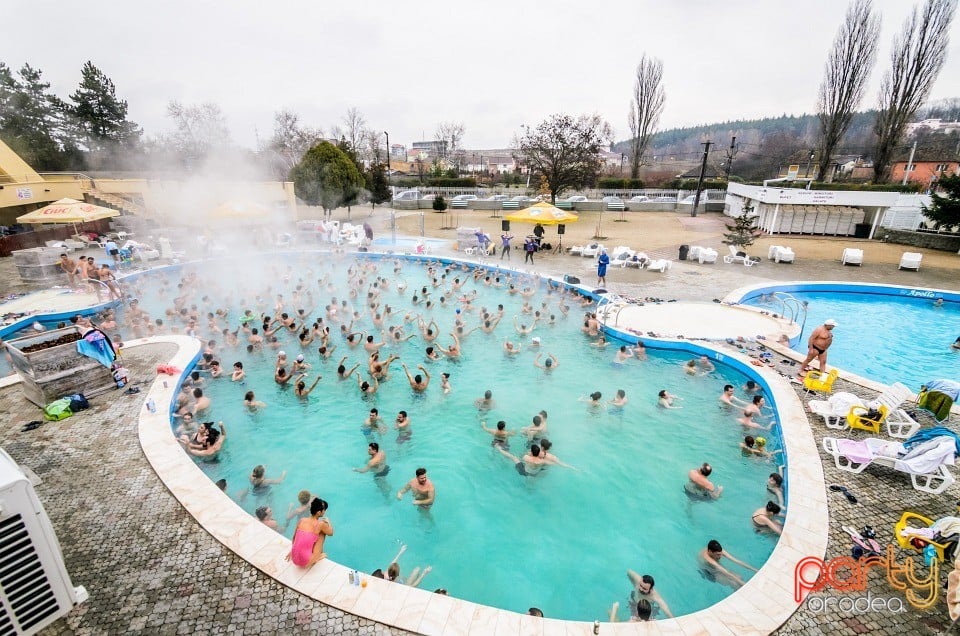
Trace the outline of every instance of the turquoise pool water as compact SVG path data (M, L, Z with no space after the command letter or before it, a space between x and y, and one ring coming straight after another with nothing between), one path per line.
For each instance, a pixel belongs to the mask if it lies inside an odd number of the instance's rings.
M373 239L372 244L377 246L411 248L415 248L420 242L433 249L437 249L445 246L448 241L434 239L411 237L402 237L398 236L395 241L389 237L384 237Z
M549 617L584 620L603 619L613 601L619 601L624 619L630 588L626 568L654 575L658 589L678 616L704 608L731 594L732 589L706 580L698 572L697 553L714 537L736 556L760 568L772 551L776 538L755 533L749 517L769 499L764 483L775 464L743 457L737 447L744 434L735 414L721 409L717 399L725 382L741 387L748 378L722 366L708 376L688 377L680 367L691 355L650 351L648 360L615 365L616 342L601 350L580 332L584 309L571 299L567 318L558 310L559 295L540 288L530 304L555 316L555 326L541 325L528 337L517 336L511 323L525 299L472 281L468 272L450 272L442 286L434 289L423 266L407 262L398 276L392 260L382 260L379 274L392 282L380 301L395 309L386 326L400 323L415 290L427 285L435 302L453 277L462 279L465 293L479 292L474 307L504 305L504 319L493 335L476 331L463 339L463 359L425 364L421 336L383 350L400 355L412 370L422 362L434 377L425 396L413 394L397 362L373 400L360 399L355 380L339 381L336 362L346 354L350 365L367 357L361 348L350 349L331 323L336 353L324 363L313 344L301 350L294 334L277 332L291 361L300 351L324 378L305 401L273 382L275 348L248 354L243 346L222 350L222 337L207 331L202 318L200 337L217 339L224 370L242 360L249 376L244 384L208 379L204 390L214 403L208 418L226 422L229 437L217 460L197 462L211 480L227 479L227 493L252 515L258 506L269 505L282 523L301 488L327 499L336 535L325 543L330 559L367 572L387 566L402 542L409 546L400 563L405 577L415 565L434 567L422 586L429 591L442 586L459 598L521 612L536 605ZM356 261L315 255L298 259L207 264L200 274L205 283L186 294L186 306L196 303L200 309L230 308L228 318L217 326L236 328L243 308L272 311L276 294L283 293L286 310L315 305L319 316L333 296L359 309L367 286L352 300L345 273ZM555 466L533 479L519 476L511 462L493 449L473 402L488 388L493 391L496 408L483 417L491 428L502 418L512 431L529 424L536 411L546 409L553 453L578 471ZM392 469L384 480L350 470L365 464L367 441L359 426L374 405L390 427L401 408L412 418L412 440L399 445L394 430L378 438ZM182 323L163 314L176 294L181 272L162 272L138 277L134 291L151 318L162 317L168 326ZM714 465L714 482L724 486L724 495L716 502L692 502L683 492L687 471L707 460ZM395 496L418 466L425 466L437 489L437 501L428 513ZM438 321L442 346L450 344L458 302L428 309L422 303L413 310ZM256 464L266 464L268 478L286 471L286 480L262 493L248 492L248 475ZM578 398L596 390L607 400L624 388L630 401L625 408L592 410ZM549 375L533 366L532 335L542 338L541 351L556 354L561 365ZM655 406L660 388L681 396L683 409L666 411ZM247 389L269 406L253 414L241 405ZM524 350L514 358L503 355L502 342L522 340ZM440 372L450 372L451 394L440 392ZM370 316L364 313L352 329L371 330ZM526 444L513 437L509 451L521 456ZM139 335L130 324L118 329L126 339ZM291 300L296 285L303 285L300 304ZM467 312L469 327L477 324L476 312ZM395 285L402 279L408 287L401 295ZM778 435L765 434L776 449ZM283 531L292 537L295 519Z
M828 362L843 369L888 384L900 381L916 392L924 382L937 378L960 379L960 351L949 347L960 335L960 303L946 301L942 307L936 307L932 299L862 293L790 291L791 295L808 303L808 315L802 338L793 349L806 353L806 342L813 328L832 317L840 323L834 331L834 341L828 353ZM779 303L762 303L755 297L744 303L778 310Z

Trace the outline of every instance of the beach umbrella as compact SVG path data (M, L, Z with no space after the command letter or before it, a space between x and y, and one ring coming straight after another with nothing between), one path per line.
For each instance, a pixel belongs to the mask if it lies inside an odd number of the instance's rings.
M516 211L504 217L507 220L513 222L547 225L555 225L573 223L580 219L577 215L558 208L546 202L541 202L524 209Z
M17 222L23 224L62 224L69 223L73 225L75 234L77 233L77 224L92 221L119 216L120 212L114 209L90 204L70 198L65 198L33 211L17 218Z

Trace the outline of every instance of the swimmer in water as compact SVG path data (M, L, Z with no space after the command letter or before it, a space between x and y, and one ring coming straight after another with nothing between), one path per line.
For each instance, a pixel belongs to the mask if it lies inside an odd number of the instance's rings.
M306 374L300 374L296 381L295 388L295 393L298 397L305 398L313 391L323 376L318 376L308 388L305 381Z
M436 494L434 485L427 476L427 469L420 467L415 470L415 477L408 482L397 494L397 499L401 500L407 491L413 490L413 505L429 508L434 503Z
M450 374L445 372L441 374L441 390L445 395L450 393L452 389L449 380Z
M501 446L495 446L498 451L513 462L518 473L522 476L533 476L540 473L543 469L545 465L545 461L540 457L541 449L538 445L532 444L527 454L524 455L522 459L515 456L510 453Z
M555 355L551 353L547 353L547 357L542 364L540 363L542 353L538 353L533 362L534 366L548 373L559 367L559 361Z
M386 453L379 448L379 444L375 442L368 443L368 450L369 460L366 465L361 468L353 468L354 471L360 473L372 472L375 478L381 478L386 476L389 472L390 468L386 463Z
M491 445L509 449L509 438L517 434L517 431L510 431L506 430L506 423L502 420L498 421L494 430L486 426L486 422L484 419L481 424L482 429L493 436L494 439L492 440Z
M688 481L685 487L688 494L694 495L708 499L715 499L719 497L723 490L723 486L716 486L710 481L709 477L712 472L712 468L709 463L704 463L701 467L690 470L688 474Z
M624 406L628 403L628 399L623 389L618 389L616 395L614 399L610 400L609 404L614 407L622 408Z
M674 401L683 399L671 394L665 390L661 390L658 394L658 406L667 409L680 409L684 407L675 405L674 406Z
M759 570L736 558L731 554L725 551L717 540L711 540L705 549L700 552L698 556L703 567L702 571L710 580L728 583L734 587L744 586L744 580L738 575L733 573L720 564L721 558L725 557L731 561L755 572Z
M765 507L755 511L751 517L751 521L758 531L767 530L779 535L782 533L782 524L773 519L781 514L781 507L776 503L772 501L768 501Z

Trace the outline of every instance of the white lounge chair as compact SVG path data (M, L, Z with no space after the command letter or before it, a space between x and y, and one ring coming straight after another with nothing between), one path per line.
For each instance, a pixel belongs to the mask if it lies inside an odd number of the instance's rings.
M697 255L697 259L700 264L710 264L715 263L719 255L716 249L706 247L704 248L700 248Z
M622 248L615 248L613 256L611 258L610 266L618 266L621 268L625 268L632 259L636 253L636 252L628 248L623 248L623 251L617 251Z
M569 250L569 254L574 255L582 255L585 246L579 245L573 245Z
M852 408L878 408L882 405L887 407L888 413L885 423L889 437L905 439L912 437L922 426L900 407L911 397L912 393L904 384L898 382L893 384L871 401L865 402L859 397L850 393L842 392L835 393L826 400L809 400L808 405L811 412L822 417L826 426L831 429L842 430L849 428L847 417Z
M841 438L823 437L822 448L833 457L837 468L849 473L861 473L868 465L875 464L910 474L913 487L919 491L934 494L941 494L954 483L955 479L946 466L955 464L956 443L954 437L940 436L922 443L908 451L902 443L874 438L855 440Z
M791 247L773 245L769 248L768 255L768 259L772 260L776 263L793 263L795 258L795 254Z
M651 262L647 254L642 252L635 252L629 260L625 263L626 267L635 267L639 269L643 268L645 264Z
M87 247L87 243L71 238L69 238L62 241L67 247L73 250L82 250Z
M650 261L646 264L646 268L650 271L658 271L663 273L672 267L672 261L667 259L657 259Z
M746 266L753 266L757 261L751 257L742 252L738 251L736 246L730 245L728 247L730 254L723 257L724 262L728 264L735 263L740 263Z
M843 265L856 265L861 266L863 262L863 250L855 248L844 248L841 261Z
M610 252L611 260L616 259L619 255L623 253L628 252L632 253L633 251L629 247L625 246L617 246Z
M605 247L601 244L597 243L592 243L585 247L582 252L582 257L596 258Z
M922 257L922 253L904 252L899 263L898 269L911 269L915 271L919 270Z

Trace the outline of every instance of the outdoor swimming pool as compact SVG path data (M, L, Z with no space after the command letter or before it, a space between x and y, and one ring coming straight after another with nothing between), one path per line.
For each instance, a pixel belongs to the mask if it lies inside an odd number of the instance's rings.
M416 565L434 566L422 588L446 587L455 596L519 612L536 605L551 617L588 620L602 618L612 601L620 600L622 619L627 615L627 568L651 574L676 615L693 612L727 597L731 589L703 580L695 556L709 538L718 538L727 550L759 568L772 551L775 539L754 533L748 517L770 497L762 485L775 465L743 458L736 448L744 433L732 413L721 411L716 400L725 381L740 387L747 378L725 367L707 377L688 377L679 366L690 354L651 351L648 361L613 364L618 343L599 350L579 331L584 310L573 301L567 318L558 309L559 296L540 290L530 303L555 317L556 325L537 327L543 351L556 354L562 364L549 377L534 367L529 337L520 338L511 325L524 299L471 281L463 289L479 291L475 306L505 306L505 320L491 336L478 331L465 338L462 361L426 364L434 377L426 397L413 396L398 364L373 401L360 400L355 381L336 380L336 361L347 354L351 365L367 356L360 348L350 350L337 333L332 340L338 348L331 360L321 363L313 345L304 349L307 359L325 377L305 402L273 383L274 349L249 355L242 347L217 354L227 373L235 360L243 361L250 376L242 387L220 378L204 388L215 404L210 418L226 421L229 441L217 461L199 463L210 479L228 479L227 493L252 515L257 506L270 505L280 521L303 487L328 500L337 534L326 545L332 559L365 572L386 567L401 541L410 545L401 562L404 576ZM331 296L348 299L344 271L353 260L321 260L314 255L306 259L280 258L265 266L233 263L223 267L203 265L213 283L185 300L203 308L232 307L224 326L236 328L242 307L272 311L274 295L282 292L292 310L291 293L301 279L313 294L301 301L321 315ZM482 431L473 401L490 387L498 405L486 418L488 426L503 418L512 430L527 425L538 410L546 409L554 453L579 471L554 466L538 478L520 478L510 461L490 447L491 437ZM398 446L394 430L379 439L393 470L381 481L349 470L366 462L366 440L359 428L371 405L379 408L389 426L400 408L409 411L414 439ZM142 274L134 280L134 292L152 320L161 317L168 327L180 322L163 314L176 293L180 270ZM425 285L438 298L422 267L408 262L398 278L391 260L383 260L380 275L409 285L404 295L392 287L380 301L393 306L397 316L385 324L399 324L414 291ZM715 465L714 481L726 487L718 502L690 502L682 491L687 471L705 460ZM422 464L438 488L437 504L425 515L394 495ZM286 481L261 494L244 493L251 467L266 463L270 478L288 470ZM428 309L421 303L415 310L438 321L443 346L449 345L457 302ZM591 410L577 398L597 389L607 402L622 387L631 401L624 409ZM420 336L384 351L401 355L411 368L424 361ZM656 408L656 392L663 388L683 397L682 410L666 411ZM253 415L241 405L243 393L251 388L269 407ZM502 353L503 338L524 341L524 352L510 359ZM278 333L291 360L301 350L294 334ZM439 392L439 372L450 371L453 390L447 397ZM510 451L521 456L526 445L514 437ZM364 314L353 329L370 329L370 317ZM334 288L314 282L327 271ZM139 336L127 324L121 330L126 338ZM457 271L446 278L470 279L469 273ZM201 339L223 339L202 329ZM776 433L765 435L778 448ZM473 311L467 324L478 323ZM291 537L295 519L285 531Z
M916 392L924 382L938 378L957 379L960 374L960 351L949 347L960 335L960 304L955 293L932 292L907 288L847 284L825 288L821 285L810 284L767 288L751 291L743 303L779 311L780 303L775 301L760 302L760 293L768 294L780 288L808 305L808 314L801 340L792 348L805 354L807 338L814 327L833 317L840 323L834 331L834 341L829 351L828 362L844 370L887 384L902 382ZM938 297L946 297L940 308L933 304Z
M242 387L224 378L209 382L205 390L214 402L210 418L227 422L228 440L217 462L199 463L210 479L227 479L227 491L249 513L268 504L282 523L299 490L306 489L328 500L336 535L325 544L331 559L363 571L386 567L402 542L410 546L401 561L404 576L415 566L434 566L422 588L446 587L454 596L520 612L537 605L550 617L589 620L603 617L612 602L619 599L624 617L629 586L626 568L656 576L658 589L676 614L690 613L725 598L731 589L702 579L695 556L710 538L719 539L727 550L759 568L771 553L775 539L753 531L749 516L769 499L763 484L775 465L742 457L737 445L744 434L733 413L722 411L716 400L725 381L741 387L747 378L724 368L705 377L687 377L679 366L689 355L666 353L624 365L613 364L616 347L594 348L579 331L583 309L574 305L565 319L557 308L558 296L540 291L531 304L546 301L558 324L538 327L544 351L557 355L561 365L549 376L533 366L528 335L521 355L506 359L501 349L504 338L518 339L510 323L524 299L470 281L463 290L479 290L478 306L505 305L505 320L491 336L478 331L465 338L463 360L425 364L434 376L426 396L413 395L398 363L373 400L361 400L354 379L342 382L336 376L337 359L347 354L351 364L367 357L361 349L349 349L338 334L332 340L339 349L323 364L312 345L304 353L323 378L311 397L303 401L273 382L274 349L248 355L242 348L218 355L228 369L236 359L244 362L250 376ZM548 430L557 456L580 470L552 467L536 478L520 478L511 462L491 448L491 437L482 431L474 401L490 388L497 407L484 417L490 427L503 418L512 430L528 424L538 409L549 411ZM349 294L343 273L351 261L296 262L291 270L253 267L243 275L243 290L263 290L265 306L278 292L288 299L298 280L315 281L322 271L330 271L335 291L313 285L313 298L322 313L331 295L343 300ZM412 421L413 439L400 445L393 430L379 438L392 470L384 480L350 470L365 463L367 443L359 425L375 405L390 426L398 410L407 410ZM687 471L705 460L715 465L714 480L726 488L719 502L692 502L682 493ZM423 465L437 488L437 501L429 512L420 511L395 493ZM393 286L381 299L399 314L386 324L398 324L414 290L426 285L438 297L420 266L407 263L401 276L409 286L402 296ZM255 302L225 283L190 296L187 306L204 295L232 307L229 323L236 326L240 308ZM608 400L621 387L632 401L620 412L613 409L592 411L577 398L596 389ZM265 463L268 478L287 470L286 481L260 494L245 493L251 468ZM422 303L416 310L438 321L443 346L449 345L456 305L427 309ZM399 354L411 367L423 362L424 343L418 337L384 352ZM656 392L664 388L683 397L683 410L665 411L656 407ZM269 406L252 414L242 406L243 392L252 389ZM168 277L168 291L177 284L173 274L155 274L137 281L142 290L158 290L159 278ZM284 334L282 347L292 359L300 350L294 336ZM451 372L452 393L443 396L438 385L440 372ZM153 316L161 307L146 292L142 301ZM392 261L384 260L380 275L395 281ZM510 452L521 455L525 445L514 437ZM353 328L370 328L366 314ZM446 277L466 279L470 274L456 271ZM777 448L777 434L766 434Z

